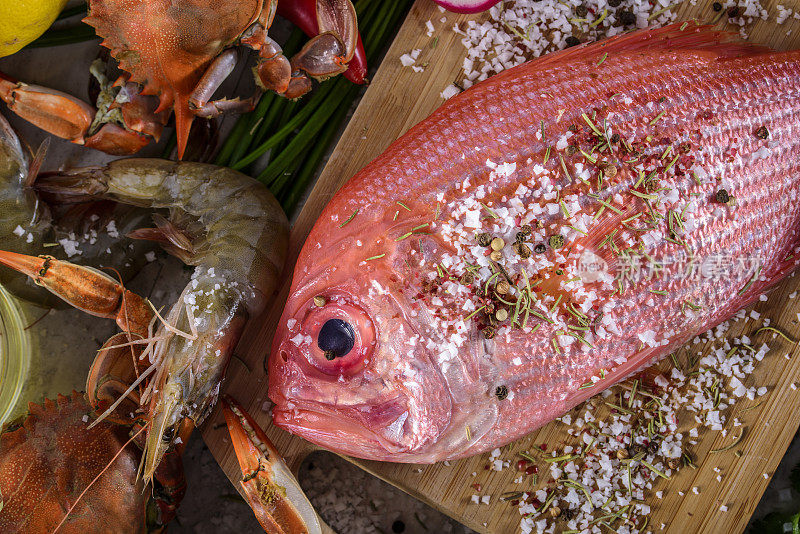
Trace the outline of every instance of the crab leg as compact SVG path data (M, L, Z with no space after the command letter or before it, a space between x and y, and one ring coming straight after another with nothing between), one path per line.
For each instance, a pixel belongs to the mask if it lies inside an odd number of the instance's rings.
M308 20L312 12L316 21L317 35L311 38L301 51L289 60L283 55L281 47L267 35L274 13L274 6L279 4L277 0L272 0L266 8L265 16L244 35L241 42L259 52L259 61L256 68L259 84L288 98L298 98L311 90L311 78L323 79L346 71L348 63L353 57L358 45L357 19L355 9L350 0L313 0L313 4L305 0L298 9L288 10L294 20L305 20L305 32L309 27ZM298 17L302 11L305 17Z
M236 49L231 48L224 51L215 58L198 83L189 99L190 108L197 116L205 118L213 118L232 111L242 113L250 111L254 108L263 91L257 90L251 97L244 100L232 99L210 100L214 93L234 69L238 60L238 53Z
M250 506L265 531L270 534L321 534L321 527L315 511L287 466L264 432L244 410L232 399L227 395L222 398L223 413L243 475L241 485Z
M0 250L0 263L28 276L37 284L42 286L72 306L92 315L115 320L122 330L145 337L151 316L151 310L145 299L125 288L109 276L93 268L82 266L48 256L31 256Z

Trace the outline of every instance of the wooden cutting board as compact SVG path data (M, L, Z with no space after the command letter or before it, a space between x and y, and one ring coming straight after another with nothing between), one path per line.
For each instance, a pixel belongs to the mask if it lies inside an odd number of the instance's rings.
M252 323L239 346L238 355L246 364L233 360L223 388L251 411L295 469L315 446L271 426L266 407L267 383L264 364L291 280L291 266L318 215L338 188L391 142L443 103L439 92L460 77L464 49L458 36L448 29L455 23L485 17L448 14L445 25L438 21L443 15L430 0L418 0L409 14L327 164L292 230L288 266L271 310ZM800 424L800 393L789 386L800 379L800 354L795 345L778 339L769 342L773 349L745 384L769 387L763 403L743 402L733 407L728 420L738 417L749 430L740 447L741 458L733 450L708 456L708 451L729 444L717 431L702 435L694 448L698 469L684 468L669 481L659 480L656 489L664 490L664 500L653 499L650 523L657 532L659 524L666 523L666 532L742 532L769 481L763 474L771 476ZM507 533L517 532L520 516L515 508L496 500L502 492L524 488L512 482L519 474L512 468L499 472L485 470L488 454L444 465L419 466L356 460L351 461L480 532ZM800 21L792 19L780 26L774 23L777 3L800 10L800 0L764 2L773 22L761 22L747 28L752 41L783 49L800 48ZM776 288L768 302L754 306L762 315L797 338L800 299L790 300L787 295L800 288L797 279L789 279ZM218 412L205 425L204 436L208 445L231 479L237 482L241 476ZM560 443L568 438L563 425L550 424L529 436L502 449L504 459L517 459L516 453L540 443ZM709 21L714 17L710 1L700 0L696 7L685 2L677 8L679 21L694 18ZM414 49L422 49L418 63L429 63L423 73L401 66L399 56ZM491 506L470 504L474 481L482 484L481 494L493 496ZM755 331L759 325L740 322L729 332L729 338ZM433 37L426 36L425 21L432 20L437 30ZM716 467L727 473L722 482L716 482ZM698 496L689 491L694 485L702 489ZM723 504L729 508L727 512L718 511Z

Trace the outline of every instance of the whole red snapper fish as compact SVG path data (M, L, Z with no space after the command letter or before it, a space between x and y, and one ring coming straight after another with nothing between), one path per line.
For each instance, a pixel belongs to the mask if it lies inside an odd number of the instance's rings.
M476 454L507 443L547 423L596 393L663 357L695 335L726 319L792 270L800 259L800 55L734 42L732 36L689 23L638 32L552 54L501 73L446 102L352 178L329 203L304 244L269 362L270 390L276 424L328 449L363 458L401 462L431 462Z

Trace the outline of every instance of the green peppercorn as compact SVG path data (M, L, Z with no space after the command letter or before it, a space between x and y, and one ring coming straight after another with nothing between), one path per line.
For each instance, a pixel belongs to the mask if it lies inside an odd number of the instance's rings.
M561 248L564 244L564 240L563 236L557 234L549 237L548 242L551 248L556 249Z

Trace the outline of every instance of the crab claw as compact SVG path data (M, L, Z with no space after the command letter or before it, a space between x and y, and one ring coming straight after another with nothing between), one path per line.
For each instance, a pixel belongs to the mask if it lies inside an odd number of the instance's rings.
M264 432L246 412L232 399L227 395L222 398L223 413L243 475L241 485L250 506L265 531L270 534L321 534L321 527L315 511L286 464Z
M4 265L28 276L37 284L44 287L67 303L80 310L99 317L114 319L123 330L136 333L144 337L151 317L150 307L143 298L127 290L119 283L107 275L93 268L75 264L48 256L31 256L0 250L0 265Z
M146 125L141 124L149 117L146 110L149 102L142 99L131 100L122 107L123 116L127 119L139 121L133 124L142 129L144 133L109 123L104 124L94 131L93 126L97 112L93 107L79 99L65 93L48 88L19 82L0 72L0 100L4 101L11 111L28 122L60 138L114 155L132 155L151 142L151 135L157 138L161 128L161 124Z

